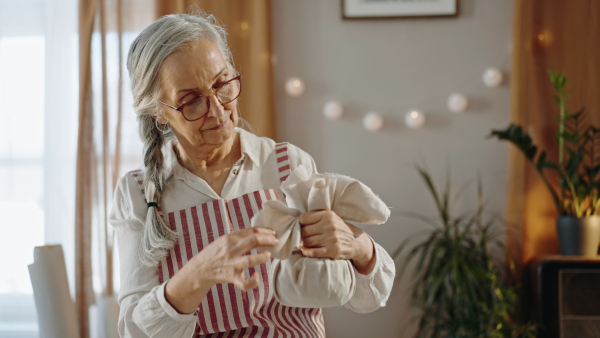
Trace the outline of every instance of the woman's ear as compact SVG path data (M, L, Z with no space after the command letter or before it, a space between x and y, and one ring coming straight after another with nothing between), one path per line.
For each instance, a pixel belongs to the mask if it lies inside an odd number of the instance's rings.
M162 113L157 113L156 115L152 116L155 120L157 122L160 124L167 124L168 122Z

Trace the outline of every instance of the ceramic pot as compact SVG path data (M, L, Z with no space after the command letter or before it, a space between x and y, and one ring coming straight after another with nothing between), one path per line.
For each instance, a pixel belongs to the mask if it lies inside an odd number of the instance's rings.
M572 256L576 255L585 256L597 256L600 242L600 216L592 216L580 218L572 216L561 216L556 220L557 231L560 247L561 254L565 256Z

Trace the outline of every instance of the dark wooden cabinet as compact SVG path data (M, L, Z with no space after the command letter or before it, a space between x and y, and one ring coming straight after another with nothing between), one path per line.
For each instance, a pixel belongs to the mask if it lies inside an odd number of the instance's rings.
M575 338L600 337L600 257L560 256L543 256L535 259L532 263L532 278L534 294L534 302L533 306L534 318L540 326L540 332L539 337L552 338Z

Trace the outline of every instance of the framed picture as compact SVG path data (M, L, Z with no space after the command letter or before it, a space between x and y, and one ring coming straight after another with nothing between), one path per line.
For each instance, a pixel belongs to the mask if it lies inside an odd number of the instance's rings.
M427 17L456 16L458 11L457 4L457 0L342 0L342 15L344 19L390 18L411 17Z

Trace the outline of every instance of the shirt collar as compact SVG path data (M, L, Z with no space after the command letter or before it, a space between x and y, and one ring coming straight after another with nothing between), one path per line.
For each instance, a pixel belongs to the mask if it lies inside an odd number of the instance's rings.
M259 137L254 134L240 128L236 128L236 131L240 133L240 137L241 149L242 155L246 157L251 160L256 167L260 167L260 150L258 146L260 142Z
M177 139L173 138L166 141L162 149L164 159L163 178L166 180L172 176L176 179L184 179L186 169L178 162L177 157L173 149L173 145L176 140ZM235 128L235 131L240 134L240 139L242 156L248 158L256 167L260 167L260 160L259 148L258 146L260 141L259 137L247 131L240 128Z

